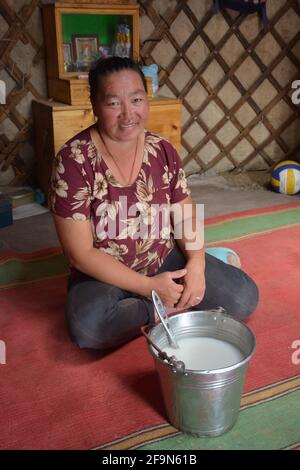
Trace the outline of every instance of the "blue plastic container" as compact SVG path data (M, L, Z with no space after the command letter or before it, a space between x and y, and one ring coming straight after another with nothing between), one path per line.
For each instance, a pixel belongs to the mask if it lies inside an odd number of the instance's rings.
M0 198L0 228L2 228L10 225L13 224L12 205L10 200L6 198Z

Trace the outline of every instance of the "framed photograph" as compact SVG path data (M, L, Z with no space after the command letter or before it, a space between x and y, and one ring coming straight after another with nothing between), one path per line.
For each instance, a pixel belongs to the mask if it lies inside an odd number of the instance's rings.
M100 57L109 57L113 54L111 54L112 47L109 45L100 45L99 49L99 53Z
M71 64L72 64L73 60L72 48L72 44L70 43L63 43L64 61L65 67Z
M91 63L99 57L99 38L97 34L91 34L89 35L73 35L72 39L73 45L73 50L74 60L78 66L85 67L89 66Z

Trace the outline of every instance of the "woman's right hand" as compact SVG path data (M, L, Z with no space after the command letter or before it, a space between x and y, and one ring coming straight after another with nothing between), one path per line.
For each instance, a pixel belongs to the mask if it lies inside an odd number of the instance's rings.
M169 271L158 274L150 278L151 282L151 290L155 290L159 295L164 305L168 307L174 307L178 302L184 289L184 286L175 282L175 280L183 277L187 273L187 269L182 269L171 272Z

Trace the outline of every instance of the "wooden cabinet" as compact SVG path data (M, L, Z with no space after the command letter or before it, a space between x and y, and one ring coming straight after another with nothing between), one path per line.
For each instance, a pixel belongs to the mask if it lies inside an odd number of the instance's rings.
M49 101L33 101L33 109L35 133L37 164L37 175L39 187L46 193L48 191L53 159L64 143L76 134L91 125L94 121L94 117L92 109L90 105L72 106L57 102ZM168 139L175 147L179 151L180 147L181 133L181 100L157 97L150 100L150 111L147 123L146 128Z
M72 3L68 1L44 5L42 9L44 36L46 52L48 96L52 100L44 101L33 101L33 107L36 147L38 185L46 194L49 187L53 159L65 142L94 122L94 117L89 98L88 71L95 58L113 55L129 56L136 61L139 59L139 7L134 0L120 0L112 1L108 0L98 3L94 0L84 4L76 0ZM146 128L167 138L179 151L181 130L181 100L158 97L149 99L150 107L149 117ZM148 97L152 94L151 79L147 83Z
M44 5L42 9L47 71L48 97L67 104L80 105L89 104L89 98L88 71L91 65L97 58L112 55L129 56L136 60L139 58L139 6L132 4L115 4L75 3L56 3Z

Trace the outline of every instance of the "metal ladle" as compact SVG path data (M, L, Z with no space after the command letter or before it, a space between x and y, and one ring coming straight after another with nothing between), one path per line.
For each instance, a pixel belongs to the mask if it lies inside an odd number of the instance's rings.
M168 317L164 306L158 294L155 290L152 290L151 295L152 293L152 299L157 313L165 330L167 334L168 341L171 347L178 349L179 347L176 339L174 335L175 334L171 332L170 326L168 321Z

